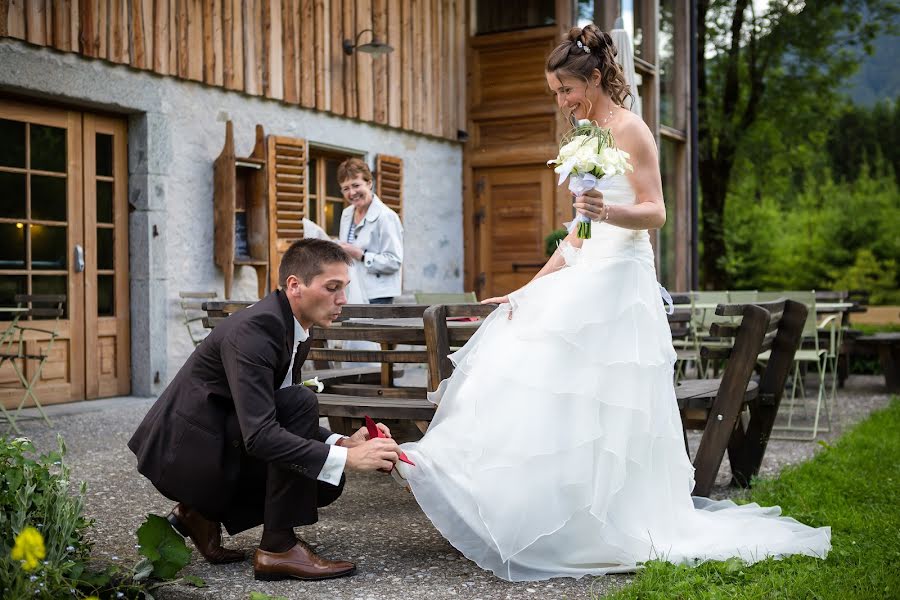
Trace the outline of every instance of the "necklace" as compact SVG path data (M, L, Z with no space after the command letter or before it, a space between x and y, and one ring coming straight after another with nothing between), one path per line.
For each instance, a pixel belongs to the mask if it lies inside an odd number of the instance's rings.
M605 126L612 117L615 106L613 104L613 108L610 108L608 115L606 116L600 124L600 126Z

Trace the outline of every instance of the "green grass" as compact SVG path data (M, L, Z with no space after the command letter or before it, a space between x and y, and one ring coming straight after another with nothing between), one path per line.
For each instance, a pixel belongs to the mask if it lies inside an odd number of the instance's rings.
M737 561L707 563L693 569L654 561L636 575L634 583L608 598L617 599L678 599L699 598L722 599L844 599L900 598L900 399L895 397L889 407L876 413L845 435L833 446L826 446L811 462L785 469L777 479L757 481L748 499L764 505L780 504L784 513L812 526L831 525L833 550L824 561L802 556L790 557L780 561L770 559L748 567Z

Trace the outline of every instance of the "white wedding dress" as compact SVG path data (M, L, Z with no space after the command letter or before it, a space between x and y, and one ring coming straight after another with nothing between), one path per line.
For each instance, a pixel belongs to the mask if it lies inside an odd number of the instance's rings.
M683 563L739 557L747 562L798 553L824 558L830 548L830 527L812 528L780 515L780 508L692 498L693 468L686 454L673 385L675 353L654 269L654 258L647 231L633 231L594 221L592 237L580 249L564 248L567 267L529 283L489 316L468 343L451 357L456 369L431 398L440 404L429 429L420 442L401 445L416 466L398 464L423 510L446 539L470 559L504 579L518 581L630 571L651 558ZM607 203L632 204L635 196L625 176L611 178L604 193Z

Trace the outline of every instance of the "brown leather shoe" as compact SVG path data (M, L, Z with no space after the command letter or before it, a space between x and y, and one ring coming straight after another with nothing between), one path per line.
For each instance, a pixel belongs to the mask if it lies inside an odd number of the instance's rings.
M221 541L220 523L208 520L198 512L178 503L166 518L176 531L185 537L190 537L200 554L209 562L213 564L221 564L242 561L245 557L244 552L223 548Z
M346 561L336 561L325 559L319 556L303 540L298 540L297 544L287 552L277 553L257 549L253 561L255 580L272 581L290 578L304 580L314 580L335 578L353 574L357 568L354 563Z

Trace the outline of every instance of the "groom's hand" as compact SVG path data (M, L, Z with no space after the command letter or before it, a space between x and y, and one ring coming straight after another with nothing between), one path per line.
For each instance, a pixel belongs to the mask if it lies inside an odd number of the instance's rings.
M400 448L393 439L385 438L378 438L366 441L347 450L346 468L358 471L371 471L380 470L388 472L392 469L399 458Z
M368 431L366 427L361 427L358 431L354 433L344 445L348 447L353 447L363 443L369 439ZM387 426L382 423L375 423L378 430L382 433L383 437L390 438L392 437L390 430Z

